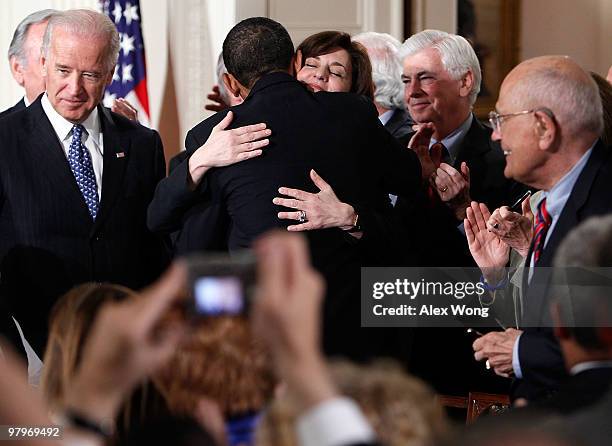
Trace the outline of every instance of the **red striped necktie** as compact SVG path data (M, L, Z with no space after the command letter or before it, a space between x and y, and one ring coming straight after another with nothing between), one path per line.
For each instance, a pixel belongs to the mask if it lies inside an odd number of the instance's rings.
M533 250L534 266L538 263L540 257L543 251L547 233L552 221L552 218L546 208L546 197L539 203L538 210L535 221L534 236L534 246Z

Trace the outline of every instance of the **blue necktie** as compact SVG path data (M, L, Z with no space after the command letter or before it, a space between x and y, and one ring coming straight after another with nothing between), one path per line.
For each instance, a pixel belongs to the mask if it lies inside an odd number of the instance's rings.
M83 126L79 124L75 124L72 129L72 137L68 157L70 167L93 220L95 220L98 212L99 202L96 180L90 153L81 141L81 137L84 130Z

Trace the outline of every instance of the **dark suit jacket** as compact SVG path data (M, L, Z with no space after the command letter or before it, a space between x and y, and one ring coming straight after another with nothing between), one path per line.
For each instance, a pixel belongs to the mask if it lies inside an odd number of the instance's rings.
M0 118L4 118L3 117L12 113L26 108L25 103L23 98L13 106L1 112L0 113Z
M227 243L230 220L226 209L219 203L213 203L207 190L197 194L190 194L180 197L167 191L158 193L149 206L147 223L150 230L162 234L170 234L172 239L173 253L176 256L186 255L190 253L207 251L225 252L229 249ZM201 146L188 134L185 143L186 149L173 157L168 165L170 174L192 153ZM184 225L186 220L190 220L190 224Z
M158 187L152 209L159 199L182 215L189 205L191 213L184 218L181 232L197 240L197 233L202 224L200 204L217 204L226 209L230 218L228 245L230 250L249 247L256 237L272 228L283 227L290 223L276 218L280 208L272 203L280 185L318 192L309 177L309 171L312 167L331 185L341 200L376 211L390 208L387 192L411 193L420 184L420 165L412 152L402 149L380 123L372 103L356 95L336 93L311 93L301 84L286 73L271 73L258 80L243 104L232 108L235 115L232 128L264 121L273 132L262 156L227 167L209 171L197 191L191 193L187 187L188 162L184 161ZM337 228L307 232L314 266L323 273L329 283L325 311L325 328L334 335L325 337L327 351L347 354L354 357L366 352L353 335L360 324L359 297L359 267L362 261L359 245ZM226 115L222 111L196 126L186 137L197 148L205 142L214 126Z
M410 115L407 111L399 109L394 109L394 112L390 118L385 125L385 128L397 139L402 138L409 134L413 133L412 126L414 122Z
M441 393L455 395L466 395L470 391L479 391L493 393L508 393L509 381L499 377L473 359L472 343L474 338L466 335L465 330L453 328L420 328L415 331L410 370L427 381ZM466 236L457 228L461 224L445 204L440 202L432 206L426 194L422 190L418 195L411 197L399 197L395 208L407 229L402 236L405 263L421 266L444 267L476 267L468 248ZM466 162L470 170L470 193L472 200L486 203L491 211L502 205L507 205L519 198L523 190L522 186L504 177L505 158L499 145L490 139L491 131L474 117L472 123L458 149L453 167L459 171L462 162Z
M24 329L26 336L38 353L42 352L46 338L46 323L49 311L57 297L76 284L90 281L118 283L137 289L151 283L168 263L166 244L146 228L146 210L159 180L164 176L165 166L161 140L156 132L99 107L104 144L102 195L97 221L92 221L73 175L62 147L42 107L40 97L29 108L11 114L0 120L0 139L2 146L0 153L0 247L2 296Z
M589 407L593 405L603 398L609 390L612 383L612 367L600 367L586 370L572 376L567 377L561 384L558 392L553 395L549 398L533 404L527 407L531 406L535 409L542 409L548 412L552 411L565 415L576 412L581 409Z
M538 399L557 389L560 381L566 376L560 348L550 328L551 324L549 310L551 272L549 268L536 268L528 285L526 274L522 288L527 291L524 298L523 325L527 327L519 341L519 358L524 379L516 380L513 387L513 396L517 398ZM562 211L537 265L539 267L549 267L553 265L553 260L557 249L569 231L591 216L612 213L612 200L610 200L610 191L612 187L612 151L598 140ZM528 266L532 253L533 245L526 260Z

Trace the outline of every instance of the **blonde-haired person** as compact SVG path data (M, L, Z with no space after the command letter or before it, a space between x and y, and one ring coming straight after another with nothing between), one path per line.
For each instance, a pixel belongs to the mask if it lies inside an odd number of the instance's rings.
M50 316L49 334L43 361L44 365L41 381L42 392L50 407L57 409L63 406L64 395L73 375L79 364L82 348L95 318L102 305L111 302L119 302L135 295L134 291L120 285L87 283L72 289L58 300L54 306Z
M133 299L137 296L136 292L124 286L102 283L86 283L72 289L57 301L51 313L49 334L44 357L44 365L41 380L41 388L43 396L52 413L61 414L66 407L66 396L80 365L84 346L90 334L91 329L102 307L108 304L118 303ZM125 400L119 411L112 429L114 433L114 440L119 441L136 425L144 422L149 418L165 415L167 411L162 398L149 383L145 382L139 386L131 396Z
M330 373L341 394L355 401L373 428L380 442L389 446L402 445L414 446L429 445L445 434L449 427L444 411L428 386L419 379L405 373L399 365L391 361L381 361L364 367L347 361L335 361L330 364ZM291 399L282 395L277 398L266 412L257 434L257 446L293 446L298 444L294 426L298 411Z

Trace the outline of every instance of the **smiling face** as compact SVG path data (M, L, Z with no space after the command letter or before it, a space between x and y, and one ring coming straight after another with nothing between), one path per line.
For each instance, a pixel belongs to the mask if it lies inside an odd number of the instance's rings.
M311 91L346 92L350 92L352 85L352 66L350 56L346 50L341 49L330 53L306 58L304 65L299 71L297 75L297 79L306 85Z
M437 49L427 48L404 58L402 79L405 85L404 94L404 99L410 114L417 123L433 122L437 132L441 132L443 137L446 130L451 131L457 128L467 117L470 111L469 94L471 87L471 77L466 75L464 79L454 80L444 67Z
M534 113L527 113L506 117L502 122L500 129L494 129L491 138L495 141L499 141L506 157L506 165L503 173L507 178L511 178L529 185L537 185L537 170L546 160L545 152L538 150L539 144ZM496 104L496 111L501 115L511 114L523 111L527 106L513 90L516 81L514 76L509 76L504 82L501 87L498 100Z
M79 123L85 120L102 99L105 87L112 81L113 70L106 65L107 43L103 38L98 37L88 38L75 34L60 27L53 29L52 37L47 57L42 59L48 97L51 104L58 113L67 120L74 123Z

